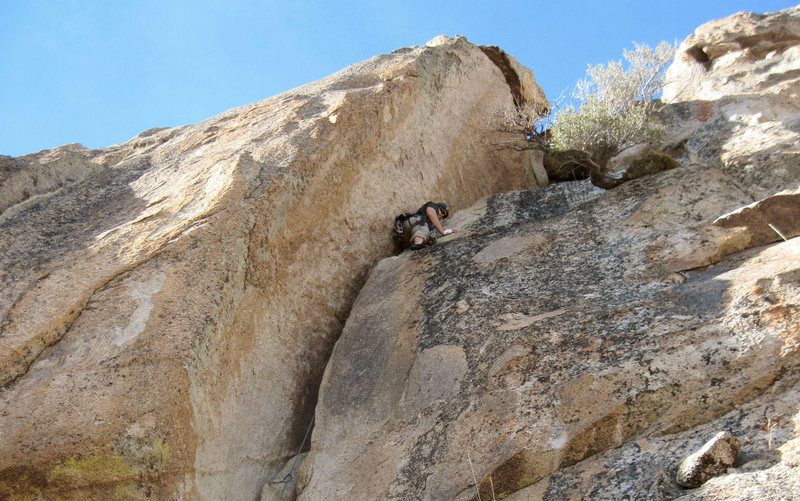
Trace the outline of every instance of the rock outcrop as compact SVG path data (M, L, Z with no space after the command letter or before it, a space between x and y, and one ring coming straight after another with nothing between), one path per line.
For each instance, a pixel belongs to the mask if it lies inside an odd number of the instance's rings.
M0 157L0 462L0 497L8 499L256 499L266 481L274 479L299 445L312 414L323 369L355 297L371 266L393 251L387 232L395 213L416 208L429 199L446 199L454 208L465 207L490 193L537 186L535 158L496 145L503 143L487 117L521 99L545 99L532 74L508 57L493 57L462 38L440 38L427 46L404 49L357 64L325 79L191 126L146 131L127 143L92 151L74 145L21 158Z
M702 27L684 43L669 76L673 84L695 78L693 88L664 92L669 105L662 113L670 136L664 148L678 157L682 166L637 179L605 193L583 181L493 196L453 217L460 232L425 250L382 260L372 271L355 304L323 378L311 448L299 482L300 500L364 499L457 500L502 498L517 500L608 499L791 499L798 491L800 340L800 241L765 231L762 220L742 213L770 214L771 207L786 207L785 221L800 221L800 207L782 203L798 189L800 104L797 27L800 8L765 16L741 14ZM689 492L674 482L679 462L722 428L741 439L741 453L733 470Z
M699 450L686 458L679 466L676 478L677 483L683 487L694 488L698 487L711 478L726 473L728 469L734 466L741 446L739 440L728 432L721 432L716 435Z
M795 189L798 185L796 166L800 157L800 145L797 140L800 112L800 6L776 13L763 15L739 14L702 26L680 46L675 62L668 70L663 100L671 104L664 113L668 134L667 143L672 152L681 156L684 164L696 163L717 165L749 192L755 202L784 189Z

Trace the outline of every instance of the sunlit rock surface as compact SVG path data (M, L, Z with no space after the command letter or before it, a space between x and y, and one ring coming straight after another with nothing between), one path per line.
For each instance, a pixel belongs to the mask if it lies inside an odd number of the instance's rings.
M497 134L490 118L499 110L529 99L547 103L531 72L496 48L478 48L462 38L444 38L429 46L402 49L350 67L326 79L186 127L147 130L127 143L92 151L73 145L20 158L0 157L0 475L0 497L18 499L255 499L297 450L312 414L321 373L352 303L370 267L394 250L386 232L395 213L415 209L429 199L444 199L455 208L466 207L490 193L537 186L535 157L499 146L510 139Z
M605 193L583 181L497 195L455 214L454 223L461 231L432 248L383 260L374 268L353 309L323 377L310 456L303 462L299 499L460 499L562 500L567 499L793 499L800 482L798 451L800 348L800 240L796 239L800 208L793 202L800 187L797 38L798 8L770 16L738 15L700 27L683 45L672 69L662 117L669 130L664 148L681 160L678 168L632 181ZM742 448L734 468L693 491L678 487L674 477L681 460L724 429L738 438ZM693 79L697 86L676 90L673 85ZM697 46L709 59L697 62Z

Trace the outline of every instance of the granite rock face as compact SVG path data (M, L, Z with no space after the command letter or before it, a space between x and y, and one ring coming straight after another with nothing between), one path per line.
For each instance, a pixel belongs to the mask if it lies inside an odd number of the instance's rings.
M796 381L788 380L776 384L767 392L712 421L675 434L638 437L617 448L604 451L573 465L560 470L528 488L517 491L506 499L513 501L525 501L543 499L624 499L677 499L686 500L721 499L782 501L792 499L800 486L800 476L797 471L800 461L800 439L796 433L799 396ZM719 429L724 429L737 436L742 444L736 464L724 474L710 479L699 488L685 489L676 483L677 472L682 458L693 453Z
M714 101L730 96L744 96L766 93L773 97L783 96L789 98L790 109L776 110L786 112L796 107L789 93L796 84L798 76L792 70L796 69L800 39L800 6L777 12L764 14L741 13L703 25L681 43L676 60L668 72L663 99L667 102L694 100ZM771 100L765 98L763 105L772 104Z
M749 192L755 202L784 189L796 189L798 185L797 165L800 158L800 32L800 6L770 14L739 14L701 26L680 45L674 64L668 69L663 101L673 104L663 111L668 133L667 147L685 163L715 164Z
M499 138L486 120L498 109L526 100L545 99L532 74L495 47L488 53L462 38L440 38L427 46L404 49L357 64L325 79L190 126L146 131L126 143L94 151L74 145L19 158L0 157L0 486L0 497L15 499L254 499L294 455L311 417L323 368L368 269L394 249L386 236L394 213L414 209L429 199L445 199L455 208L468 206L490 193L535 187L535 158L495 146L509 138Z
M579 190L558 184L538 191L495 196L473 212L475 222L462 226L461 232L429 250L384 260L374 269L356 303L323 379L310 457L304 464L305 485L299 499L471 499L474 494L468 452L481 485L482 498L509 494L536 483L544 499L566 499L579 492L591 499L619 499L618 495L645 496L652 464L673 465L657 449L658 462L634 456L628 470L590 470L597 496L590 496L592 482L575 489L560 489L562 470L594 455L644 440L656 441L707 424L765 393L797 382L800 351L797 317L800 294L800 258L797 240L737 251L736 231L726 235L713 229L714 219L748 200L718 169L682 168L629 183L599 196L583 183ZM797 410L795 401L775 416L790 426ZM617 490L602 492L596 476L606 475ZM704 266L707 256L716 256L714 266Z
M452 499L503 498L516 500L611 499L790 499L799 491L798 443L800 356L800 241L762 227L787 210L792 221L798 208L791 203L800 181L797 126L800 121L795 32L800 8L766 16L738 15L701 27L683 46L670 75L673 83L695 75L700 83L691 90L672 91L662 115L669 131L665 148L680 160L679 168L646 176L605 192L583 181L497 195L455 214L453 224L462 231L425 250L385 259L373 269L336 344L321 386L310 455L303 463L299 499ZM686 491L674 481L679 463L722 428L741 438L740 459L728 474L714 478L695 491ZM696 67L698 45L709 59Z

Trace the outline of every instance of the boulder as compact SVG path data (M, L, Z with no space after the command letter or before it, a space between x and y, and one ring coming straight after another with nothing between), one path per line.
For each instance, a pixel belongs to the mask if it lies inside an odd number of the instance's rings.
M388 231L395 213L415 209L431 198L445 200L455 208L466 207L490 193L537 186L529 156L493 145L507 141L492 130L488 117L521 97L543 96L531 73L508 58L493 59L463 38L444 38L431 45L403 49L356 64L320 81L189 126L146 131L126 143L97 150L68 146L24 157L0 159L0 389L0 497L63 499L254 499L296 453L312 414L322 371L358 290L373 264L393 251Z
M729 432L725 431L717 434L699 450L686 458L679 466L676 478L677 483L683 487L692 488L698 487L711 478L726 473L728 469L734 465L741 445L738 439Z

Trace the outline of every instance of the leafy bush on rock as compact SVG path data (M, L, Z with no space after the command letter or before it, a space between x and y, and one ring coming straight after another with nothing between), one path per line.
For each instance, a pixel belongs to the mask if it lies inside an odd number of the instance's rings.
M553 150L579 150L588 153L601 171L605 169L609 159L628 148L638 144L654 144L660 141L664 133L653 113L656 104L654 100L661 92L667 67L674 57L675 48L666 42L662 42L654 49L644 44L635 44L635 50L623 52L627 67L620 61L612 61L606 65L591 65L587 71L588 78L577 84L571 103L559 108L550 131Z

